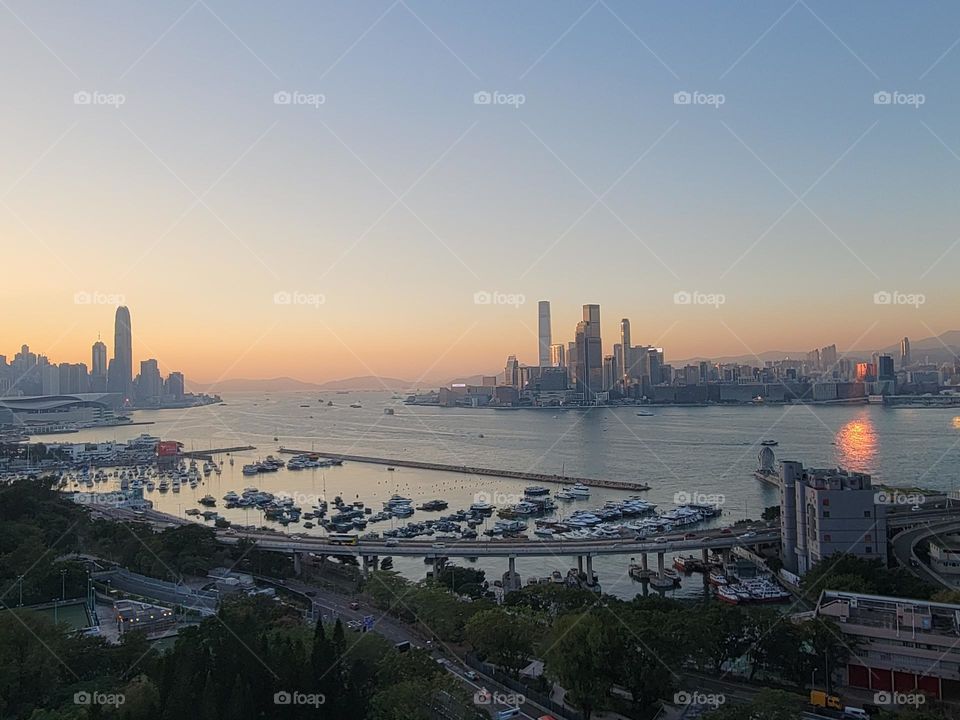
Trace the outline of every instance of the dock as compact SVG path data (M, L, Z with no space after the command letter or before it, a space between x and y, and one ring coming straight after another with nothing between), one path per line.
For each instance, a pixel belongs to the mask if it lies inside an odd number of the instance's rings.
M526 481L570 485L578 483L588 486L631 491L643 491L651 489L646 483L620 480L589 478L572 476L465 466L409 460L384 458L309 450L285 448L281 447L279 453L298 455L316 455L334 460L349 461L390 466L443 471L485 476L508 478Z
M219 448L206 450L190 451L184 451L180 453L181 457L200 459L209 461L212 460L213 455L253 450L257 449L253 446L236 446L238 447Z

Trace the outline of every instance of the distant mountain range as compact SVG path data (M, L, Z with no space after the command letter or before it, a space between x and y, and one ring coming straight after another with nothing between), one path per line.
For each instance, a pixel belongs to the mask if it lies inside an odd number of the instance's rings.
M929 357L930 362L937 363L951 362L955 357L960 357L960 330L946 331L938 336L933 336L917 340L911 339L911 355L914 363ZM756 356L750 355L743 355L716 357L698 357L675 361L666 360L675 367L696 363L702 360L718 363L733 363L752 364L758 361L779 360L786 358L804 358L807 352L813 348L807 350L781 351L763 351ZM879 349L867 349L843 350L838 348L838 353L842 356L868 358L875 352L890 354L896 358L899 357L900 348L899 339L895 344Z
M408 390L414 385L411 381L387 377L362 376L320 383L313 383L288 377L269 378L265 379L247 378L226 379L215 383L190 383L191 391L212 393L225 392L264 391L272 392L349 390L368 391L388 391L392 392Z
M345 390L402 392L418 388L430 389L442 385L462 384L481 385L483 375L479 374L454 378L445 383L437 383L427 380L418 382L391 377L361 376L319 383L314 383L287 377L260 379L235 378L212 383L190 383L190 391L207 393L257 391L279 392L300 391L330 391ZM952 330L939 335L911 341L911 354L915 362L928 358L930 362L937 363L952 362L954 358L960 357L960 330ZM773 361L788 358L804 358L808 350L790 351L764 351L757 356L745 355L714 357L697 357L680 360L667 359L675 368L705 360L715 363L735 363L750 364L769 360ZM874 352L888 353L895 357L899 355L899 342L878 350L864 349L838 352L853 357L868 358Z

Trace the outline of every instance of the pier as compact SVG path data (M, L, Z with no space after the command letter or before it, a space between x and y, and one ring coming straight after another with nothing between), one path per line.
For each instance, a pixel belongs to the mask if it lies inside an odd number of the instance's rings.
M304 455L312 454L335 460L350 461L390 466L443 471L485 476L507 478L528 481L571 485L578 483L589 486L631 491L647 491L651 487L645 483L639 482L605 479L588 478L565 475L549 474L454 465L411 460L393 459L318 451L282 448L278 451L285 454Z
M219 448L215 449L192 451L184 451L179 454L182 457L206 460L212 460L212 455L246 451L257 449L253 446L236 446L238 447Z

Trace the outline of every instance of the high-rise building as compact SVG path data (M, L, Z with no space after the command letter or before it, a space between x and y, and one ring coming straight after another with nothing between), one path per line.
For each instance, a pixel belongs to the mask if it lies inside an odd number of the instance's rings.
M547 367L551 366L551 347L552 343L551 320L550 305L549 301L540 301L538 304L538 337L539 343L538 354L540 367Z
M900 347L900 365L901 369L908 367L911 363L911 351L909 337L905 337L901 340Z
M91 375L95 377L100 376L106 377L107 373L107 350L106 346L102 341L98 340L93 344L92 349Z
M629 384L629 381L635 376L634 371L635 360L632 346L630 320L626 318L622 318L620 324L620 344L622 348L622 358L623 378L625 384Z
M551 366L565 368L566 366L566 347L562 344L553 344L550 348L551 353L550 362Z
M170 372L165 383L165 394L176 399L182 398L185 393L185 381L182 372Z
M878 356L877 373L877 379L881 381L895 380L894 360L893 357L887 354L882 354Z
M64 363L60 363L58 367L59 381L59 393L66 394L73 394L89 392L89 378L86 364L80 363L76 364Z
M505 364L504 381L504 385L518 389L520 381L519 372L519 364L515 355L509 355Z
M603 357L602 366L602 388L605 392L614 386L618 380L616 359L614 355L607 355Z
M115 331L114 356L110 363L108 370L108 387L111 392L120 393L124 399L130 398L132 394L133 371L132 366L132 329L129 310L126 306L119 306L116 311L115 318Z
M137 378L136 389L136 396L139 401L146 402L154 402L158 401L162 393L163 384L157 361L154 359L141 360L140 373Z
M91 355L90 390L93 392L105 392L107 389L107 375L108 371L107 358L107 349L105 344L98 339L92 346Z
M585 336L585 354L583 358L585 363L583 374L585 385L591 394L601 391L603 384L603 359L600 320L600 306L596 304L583 305L583 321Z
M829 372L835 370L838 360L838 352L835 344L833 344L820 349L820 358L822 369Z

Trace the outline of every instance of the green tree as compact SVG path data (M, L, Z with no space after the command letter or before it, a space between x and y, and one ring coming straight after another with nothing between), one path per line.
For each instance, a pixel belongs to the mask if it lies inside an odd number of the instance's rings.
M527 665L532 654L534 643L541 631L541 625L525 615L497 608L478 612L467 622L464 633L467 640L480 655L494 664L504 667L515 674Z
M545 664L548 674L566 690L566 701L579 709L588 720L594 711L603 707L613 683L604 641L604 630L602 621L591 613L582 616L568 615L560 617L554 627L554 637L546 653Z

